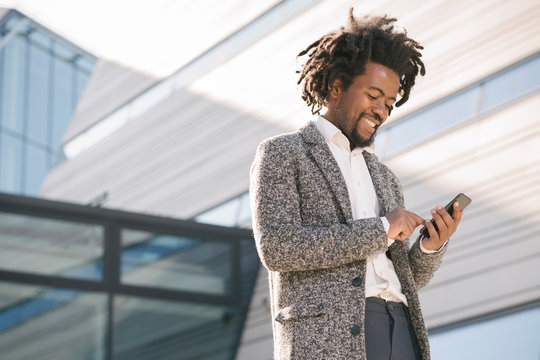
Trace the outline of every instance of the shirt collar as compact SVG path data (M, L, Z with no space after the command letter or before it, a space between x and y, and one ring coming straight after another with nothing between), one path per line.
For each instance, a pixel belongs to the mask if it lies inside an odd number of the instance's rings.
M343 149L344 149L350 152L350 143L346 136L332 123L322 116L318 116L318 118L314 122L316 127L323 137L328 143L332 143ZM374 143L369 146L362 148L356 148L352 151L366 151L373 154L375 151L375 145Z

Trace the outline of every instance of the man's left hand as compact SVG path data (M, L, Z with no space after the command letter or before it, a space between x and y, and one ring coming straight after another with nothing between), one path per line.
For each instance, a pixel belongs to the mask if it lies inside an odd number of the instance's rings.
M453 206L454 219L446 210L446 209L439 205L434 209L431 210L432 216L438 228L438 233L430 220L425 220L425 225L429 233L429 237L422 240L423 247L427 250L439 250L443 245L452 235L456 230L464 211L459 208L459 203L455 202Z

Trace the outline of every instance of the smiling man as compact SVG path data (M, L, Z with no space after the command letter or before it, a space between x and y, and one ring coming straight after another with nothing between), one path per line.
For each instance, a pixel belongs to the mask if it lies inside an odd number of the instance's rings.
M325 113L295 132L267 139L259 146L252 168L250 190L252 204L254 233L259 255L269 274L275 359L429 359L429 343L416 292L428 283L441 263L447 241L457 228L463 211L455 203L453 219L440 205L431 210L438 230L428 221L405 209L401 186L396 176L373 155L375 133L387 119L394 105L399 106L406 102L417 75L425 73L419 44L394 28L395 19L384 17L354 18L351 8L348 26L325 35L298 55L308 57L300 72L299 84L303 86L303 98L316 115L325 107ZM429 238L419 238L410 247L408 238L418 225L425 225L429 232Z

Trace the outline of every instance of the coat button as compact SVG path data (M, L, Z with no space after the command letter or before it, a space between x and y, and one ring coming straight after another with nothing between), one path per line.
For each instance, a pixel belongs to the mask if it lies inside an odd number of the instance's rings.
M362 279L362 277L355 277L352 281L352 285L355 286L361 286L363 284Z
M361 327L358 325L353 325L350 330L351 334L354 336L356 336L360 334L361 332Z

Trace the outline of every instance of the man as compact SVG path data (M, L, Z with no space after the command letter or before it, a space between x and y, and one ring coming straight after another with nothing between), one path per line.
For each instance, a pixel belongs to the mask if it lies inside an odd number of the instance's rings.
M401 186L394 174L373 155L373 141L376 131L386 120L394 105L399 106L406 102L417 75L426 73L418 51L423 48L403 32L396 31L393 26L395 19L384 17L354 18L351 8L347 26L324 36L298 55L309 57L301 69L299 83L303 83L303 98L316 114L326 107L324 115L295 132L268 139L259 146L252 168L250 191L252 203L254 230L258 253L269 274L275 359L430 359L427 333L419 306L417 290L426 285L440 264L449 238L455 231L462 215L457 202L454 206L454 219L439 205L431 212L439 231L428 221L405 209ZM430 238L419 239L409 248L408 238L418 225L426 225Z

